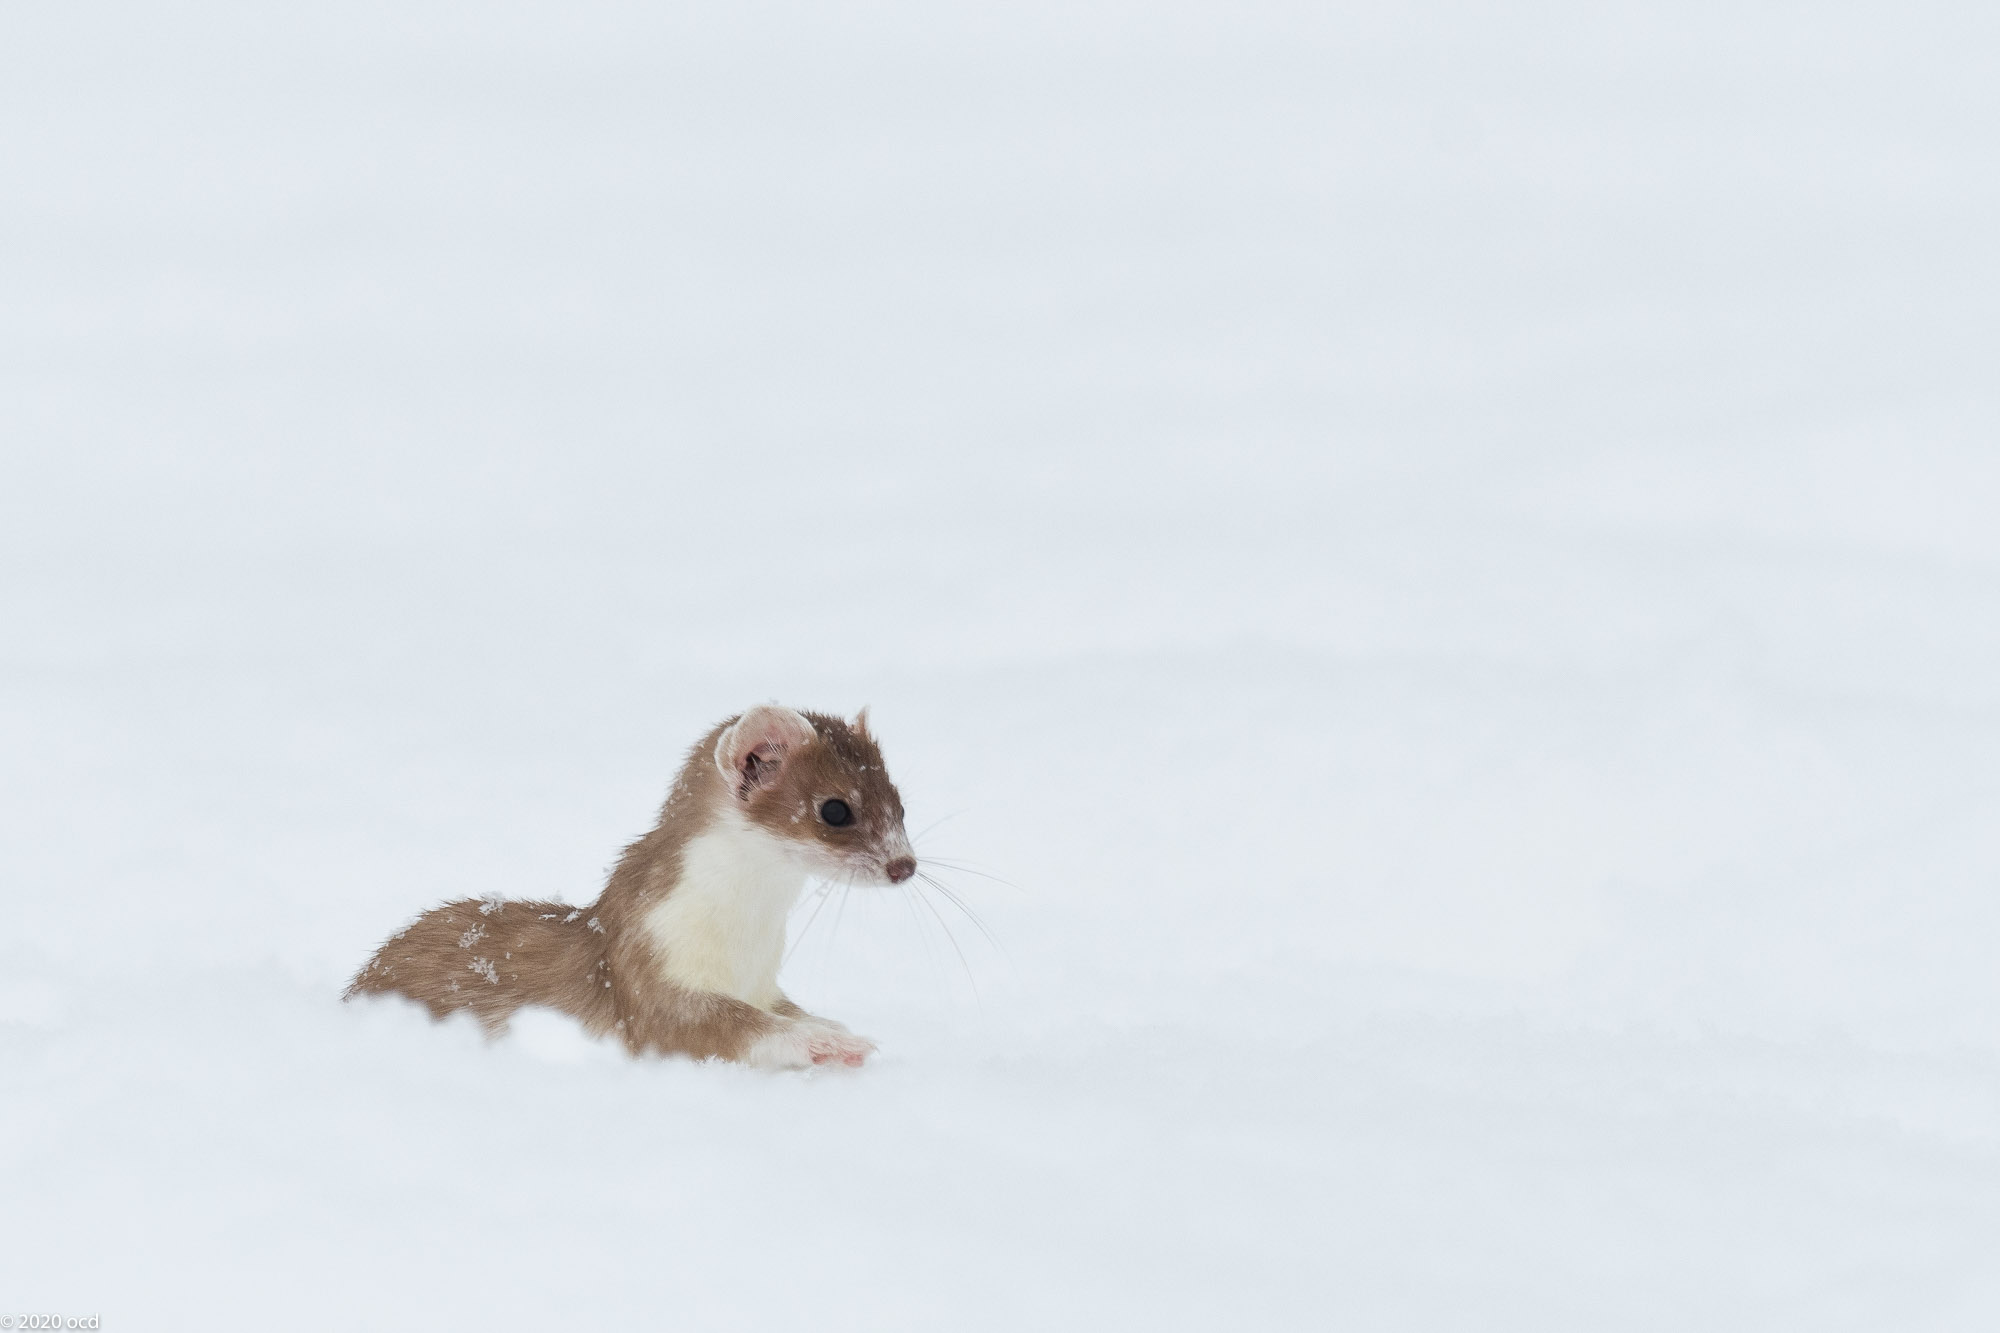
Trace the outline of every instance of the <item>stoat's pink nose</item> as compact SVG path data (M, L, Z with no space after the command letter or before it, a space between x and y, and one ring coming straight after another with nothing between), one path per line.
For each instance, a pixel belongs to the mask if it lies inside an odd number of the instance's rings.
M892 883L900 883L915 875L916 863L913 857L903 856L889 861L885 867L887 876Z

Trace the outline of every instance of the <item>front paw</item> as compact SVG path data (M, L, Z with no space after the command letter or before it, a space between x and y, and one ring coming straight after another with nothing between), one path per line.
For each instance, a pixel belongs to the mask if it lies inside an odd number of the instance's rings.
M873 1042L848 1032L845 1028L820 1020L797 1020L763 1036L746 1053L745 1062L761 1067L780 1069L801 1069L821 1065L860 1066L876 1048Z
M811 1018L801 1021L800 1026L817 1030L810 1039L813 1063L818 1064L838 1063L858 1067L878 1049L872 1040L854 1034L845 1025L829 1019Z

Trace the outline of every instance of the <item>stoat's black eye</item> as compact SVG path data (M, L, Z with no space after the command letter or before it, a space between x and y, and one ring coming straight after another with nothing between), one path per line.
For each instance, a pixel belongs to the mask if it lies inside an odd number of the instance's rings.
M844 801L837 799L829 799L821 805L819 813L824 822L831 826L840 827L849 825L854 821L851 809Z

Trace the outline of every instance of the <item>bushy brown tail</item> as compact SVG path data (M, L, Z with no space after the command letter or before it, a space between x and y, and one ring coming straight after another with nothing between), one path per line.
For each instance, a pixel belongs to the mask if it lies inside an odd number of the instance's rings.
M401 993L422 1002L439 1018L461 1009L473 1012L490 1032L504 1031L509 1016L524 1005L542 1004L577 1016L592 1033L608 1032L616 1021L603 950L605 938L594 916L569 904L527 901L465 900L432 909L384 944L354 978L342 998L374 993Z

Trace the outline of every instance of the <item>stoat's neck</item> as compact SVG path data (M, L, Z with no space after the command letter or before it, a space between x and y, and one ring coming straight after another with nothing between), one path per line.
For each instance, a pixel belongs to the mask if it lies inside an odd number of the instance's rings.
M647 911L643 922L659 959L666 980L691 989L725 994L767 1010L779 997L777 978L784 951L787 919L807 880L804 866L783 840L743 819L736 811L725 806L704 829L682 847L680 877L669 893Z

